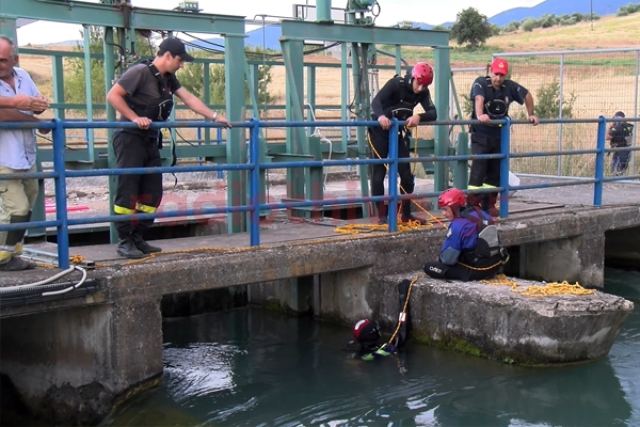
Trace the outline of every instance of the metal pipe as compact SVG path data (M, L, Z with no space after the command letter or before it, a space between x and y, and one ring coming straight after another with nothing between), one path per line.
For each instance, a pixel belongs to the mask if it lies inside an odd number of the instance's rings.
M332 23L331 14L331 0L316 0L316 22L321 23Z

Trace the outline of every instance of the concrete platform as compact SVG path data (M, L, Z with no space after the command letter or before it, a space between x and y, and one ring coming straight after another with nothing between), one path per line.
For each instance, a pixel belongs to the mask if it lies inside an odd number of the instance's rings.
M417 340L500 361L525 365L547 365L590 361L607 355L625 319L634 309L633 303L620 297L593 290L587 295L572 295L526 296L526 291L532 286L542 286L544 283L519 279L462 282L432 279L420 271L411 274L386 276L380 286L380 291L388 295L388 300L397 301L397 283L406 278L415 280L411 294L410 307L412 331L410 335ZM384 315L388 322L395 322L393 311Z

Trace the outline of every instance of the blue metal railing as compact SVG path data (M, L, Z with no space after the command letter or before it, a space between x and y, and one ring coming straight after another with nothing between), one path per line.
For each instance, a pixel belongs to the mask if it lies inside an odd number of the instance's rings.
M601 117L596 120L544 120L540 123L597 123L598 127L596 146L595 150L572 150L557 152L510 153L510 130L512 125L525 123L507 119L493 122L502 125L502 154L429 156L398 159L398 129L405 123L394 119L390 132L389 155L387 159L362 159L294 161L272 163L260 161L260 128L275 127L317 127L378 126L378 121L335 121L309 122L261 121L257 119L233 124L234 127L248 128L250 133L248 162L239 164L179 166L169 167L123 168L84 170L65 170L64 148L65 142L65 129L116 128L130 127L135 129L135 124L122 122L87 122L54 120L50 122L0 122L0 129L48 128L53 130L53 172L41 172L0 175L0 179L46 178L55 180L56 219L24 223L0 224L0 231L40 227L57 227L58 264L60 268L69 268L69 227L74 225L208 214L240 212L249 213L250 246L260 245L260 210L388 201L389 231L397 232L396 218L398 201L410 197L436 197L440 192L426 192L409 195L398 194L398 164L402 162L443 162L480 159L501 159L501 185L493 190L481 190L477 192L499 191L501 199L500 208L500 217L508 217L509 192L513 190L573 185L594 184L593 206L601 206L603 186L605 182L623 179L640 178L640 176L604 177L605 153L623 150L638 151L638 147L606 149L605 144L607 118ZM153 214L111 215L69 219L67 212L66 178L136 174L145 174L196 171L249 171L249 186L248 205L157 212ZM320 167L358 165L364 164L389 164L389 194L385 196L355 197L332 199L295 201L276 203L260 203L260 175L263 170L279 168ZM509 162L511 158L563 155L595 154L595 178L529 185L510 186L508 182ZM212 123L199 121L153 123L152 128L169 128L186 127L195 128L220 127ZM437 121L430 125L464 125L478 122L473 121ZM639 119L625 119L630 122Z

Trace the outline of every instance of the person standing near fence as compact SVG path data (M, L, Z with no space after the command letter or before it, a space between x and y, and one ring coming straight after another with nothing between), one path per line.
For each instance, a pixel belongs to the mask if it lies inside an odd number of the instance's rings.
M24 70L16 66L18 58L15 43L8 37L0 36L0 121L40 121L33 115L43 113L49 106L47 99L42 96L28 73ZM8 174L36 172L36 138L34 129L0 129L0 174ZM30 222L32 209L38 193L38 180L34 178L0 180L0 224ZM35 264L21 257L23 241L26 230L0 231L0 271L18 271L34 268ZM42 130L41 133L48 133L50 130Z
M633 125L621 120L621 121L612 122L609 126L606 139L610 141L611 148L628 147L631 145L631 136L633 132ZM618 176L624 175L628 166L630 157L630 151L617 151L613 153L611 165L611 170L613 175ZM623 111L619 111L614 114L614 119L624 119L625 115Z
M186 52L185 45L179 39L169 37L162 41L156 56L151 62L137 64L129 68L112 87L107 94L107 100L120 114L121 120L135 123L137 128L125 128L116 132L113 139L117 168L146 167L156 167L161 166L160 152L161 134L159 129L149 129L153 121L167 121L173 108L173 96L180 98L185 105L208 120L216 122L228 127L229 123L223 115L209 109L203 102L181 85L175 75L185 62L191 62L194 58ZM162 198L162 174L126 175L119 175L113 210L116 215L124 215L140 213L156 213ZM151 253L160 252L161 248L150 245L143 238L144 231L153 224L153 220L117 221L116 226L119 238L117 253L126 258L141 258Z
M470 97L473 106L472 119L476 119L481 123L476 123L471 126L471 150L473 155L501 153L501 125L489 124L491 120L503 119L508 116L509 104L514 101L526 107L528 120L535 126L539 123L539 119L534 113L534 102L533 97L527 89L513 80L508 79L509 65L505 59L495 58L490 65L490 72L488 76L476 78L471 88ZM477 159L472 161L468 190L498 187L500 183L500 159ZM498 192L479 194L469 194L468 199L469 205L480 206L494 217L499 216L496 206Z
M372 119L379 121L379 126L373 126L368 128L370 143L373 152L371 157L383 159L388 157L391 119L395 118L407 122L399 129L398 138L398 158L406 158L410 157L409 144L409 134L405 128L417 127L420 122L436 120L437 114L436 109L432 101L428 87L433 82L433 68L425 62L418 62L407 76L395 76L386 83L373 99L372 104ZM384 164L376 164L372 166L371 185L371 192L374 197L384 195L384 180L388 166ZM411 171L410 163L398 163L398 171L400 178L400 194L413 194L415 183L414 176ZM401 202L401 222L416 221L425 222L411 214L411 200L406 199ZM378 221L381 225L387 221L387 205L383 202L376 202ZM413 109L419 104L425 109L423 113L415 114Z

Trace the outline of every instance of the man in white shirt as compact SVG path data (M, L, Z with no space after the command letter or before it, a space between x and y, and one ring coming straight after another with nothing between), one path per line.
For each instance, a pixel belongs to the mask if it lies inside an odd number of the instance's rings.
M17 54L14 42L8 37L0 36L0 121L40 121L33 115L42 113L48 106L48 102L40 93L28 73L17 66ZM34 129L0 129L0 174L35 172L36 141ZM0 224L29 222L32 208L38 193L38 180L36 178L0 180ZM16 271L34 268L34 264L20 257L25 231L23 230L0 231L0 271Z

